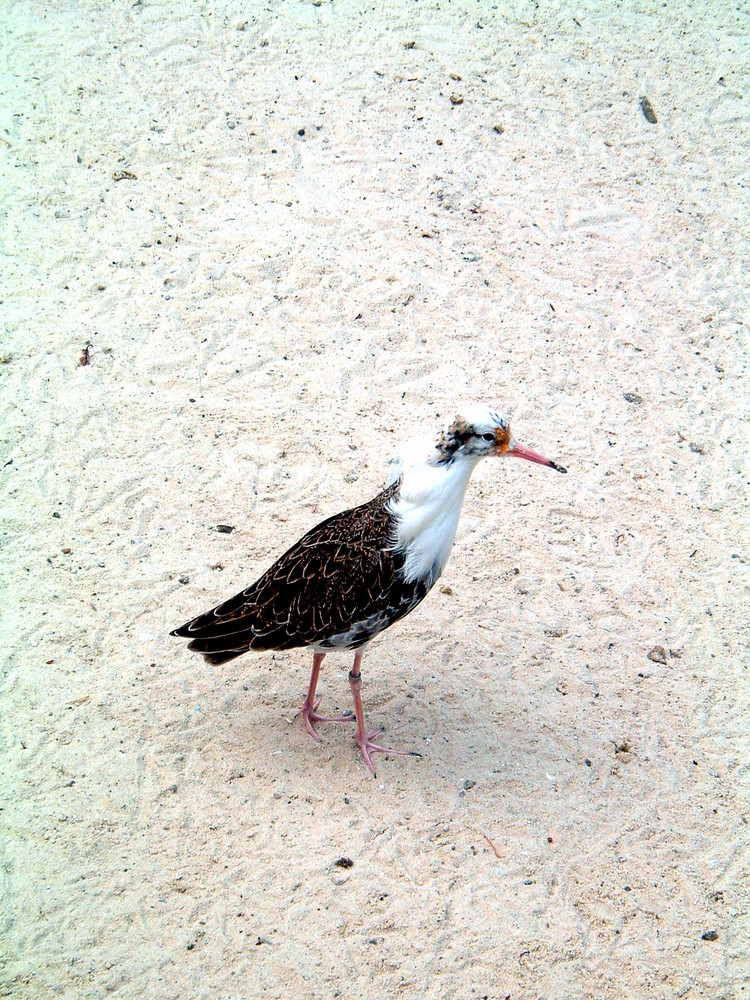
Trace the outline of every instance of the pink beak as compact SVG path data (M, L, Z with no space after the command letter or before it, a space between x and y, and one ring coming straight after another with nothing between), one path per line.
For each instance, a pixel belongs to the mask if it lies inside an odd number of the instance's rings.
M544 456L522 445L511 439L510 445L504 454L521 458L537 464L552 468L562 473L566 473L567 469L550 460Z

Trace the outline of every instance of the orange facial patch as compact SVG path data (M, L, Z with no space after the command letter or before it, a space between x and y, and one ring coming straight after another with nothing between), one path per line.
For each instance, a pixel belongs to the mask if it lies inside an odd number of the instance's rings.
M496 442L495 446L498 451L502 453L507 451L510 445L511 435L509 426L502 427L497 427L495 431L495 436Z

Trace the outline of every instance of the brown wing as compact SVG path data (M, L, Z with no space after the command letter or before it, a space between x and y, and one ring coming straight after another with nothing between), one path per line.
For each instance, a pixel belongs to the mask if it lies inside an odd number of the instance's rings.
M384 547L392 524L387 505L399 485L395 484L366 504L333 516L315 527L293 546L252 586L170 633L191 639L188 648L204 654L211 662L222 662L251 649L284 649L320 643L348 631L365 617L384 613L393 604L396 571L403 558Z

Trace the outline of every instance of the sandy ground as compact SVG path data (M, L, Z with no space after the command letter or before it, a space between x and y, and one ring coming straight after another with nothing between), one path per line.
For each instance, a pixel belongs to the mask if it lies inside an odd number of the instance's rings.
M2 997L252 998L259 997L590 998L750 997L750 906L747 439L750 392L747 363L749 56L747 4L459 3L140 3L4 4L2 11L2 536ZM251 656L211 669L167 631L250 582L311 524L379 490L398 439L435 429L471 398L504 407L519 439L569 466L567 478L521 463L484 463L471 484L455 550L441 583L417 612L374 644L364 662L364 705L392 743L424 752L422 758L381 758L373 781L343 726L327 726L317 747L294 718L310 672L308 652ZM348 708L347 657L328 657L321 683L327 709ZM640 97L648 96L657 122L646 121Z

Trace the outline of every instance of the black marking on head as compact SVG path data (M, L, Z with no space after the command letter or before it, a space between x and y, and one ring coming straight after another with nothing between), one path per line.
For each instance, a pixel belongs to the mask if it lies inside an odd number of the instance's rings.
M457 417L447 430L442 432L437 442L437 449L440 454L440 462L452 462L456 452L474 435L474 430L462 417Z
M450 464L461 449L468 454L487 455L487 446L496 440L496 435L487 431L484 422L481 430L461 416L457 416L446 432L442 432L436 443L439 458L438 462ZM507 421L498 413L492 412L488 415L493 422L496 429L507 429Z

